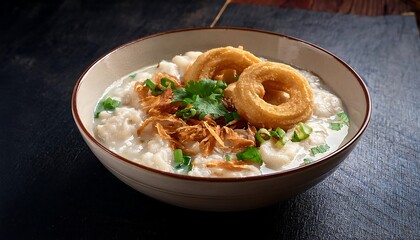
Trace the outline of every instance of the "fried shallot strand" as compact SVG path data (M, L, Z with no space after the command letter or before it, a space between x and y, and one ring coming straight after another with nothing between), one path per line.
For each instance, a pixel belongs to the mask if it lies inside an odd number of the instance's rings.
M180 87L181 85L181 84L177 77L174 76L167 73L158 72L154 74L153 79L153 80L158 87L162 87L161 82L160 82L162 78L166 78L170 80L174 83L176 88Z
M248 168L249 163L248 163L244 161L233 160L231 161L221 161L216 159L210 161L205 164L207 168L223 168L232 171L241 171Z
M163 138L170 142L171 146L174 148L178 148L182 150L185 153L189 155L195 155L195 152L192 151L187 148L179 141L173 138L169 135L167 130L160 123L156 123L155 126L157 130L159 135Z
M141 108L149 116L140 126L137 130L137 134L141 135L144 130L148 125L152 125L156 129L158 134L163 138L168 141L173 149L178 148L188 155L196 155L196 153L184 145L189 142L198 142L200 153L205 157L209 156L214 150L217 147L221 149L236 152L242 151L248 146L255 146L255 140L247 135L253 132L249 126L247 129L238 129L246 132L241 134L233 130L235 127L243 125L238 122L234 122L230 123L230 127L226 126L220 126L215 120L208 116L201 120L193 118L183 119L175 115L180 106L180 103L172 103L173 96L172 89L168 88L159 95L155 96L151 95L150 88L139 82L134 85L134 90L140 100ZM161 86L158 80L165 77L174 82L177 87L181 85L178 79L172 75L160 73L156 73L153 79L157 86Z

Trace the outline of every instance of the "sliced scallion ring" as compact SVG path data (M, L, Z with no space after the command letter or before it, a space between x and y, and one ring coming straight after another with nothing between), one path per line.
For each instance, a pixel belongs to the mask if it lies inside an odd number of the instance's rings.
M181 149L175 149L174 152L174 158L175 162L179 163L183 163L184 162L183 153Z
M295 126L295 127L292 139L290 140L293 142L300 142L300 141L305 139L309 137L309 136L312 132L312 128L308 125L304 123L300 122Z
M177 88L176 87L175 83L171 80L168 78L162 78L161 80L161 84L166 90L169 87L173 89Z
M255 135L255 138L261 143L262 143L270 139L271 136L269 131L268 130L264 128L260 128Z
M277 139L278 141L274 144L278 147L283 147L286 143L286 142L290 140L287 136L285 131L279 127L275 129L277 130L271 130L270 132L271 136Z
M144 82L146 86L150 88L152 91L155 90L156 86L156 84L149 79L146 79Z

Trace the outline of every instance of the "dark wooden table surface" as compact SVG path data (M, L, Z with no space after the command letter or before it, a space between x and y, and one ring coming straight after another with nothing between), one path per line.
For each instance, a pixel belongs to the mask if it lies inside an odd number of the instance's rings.
M419 0L230 0L231 3L246 3L260 5L274 6L284 8L290 8L311 10L318 11L328 12L349 14L369 16L395 15L399 15L411 12L416 12L418 9Z
M384 14L372 15L285 6L231 2L195 0L154 1L114 0L95 1L69 0L63 1L41 0L37 1L12 1L1 3L0 68L0 113L0 239L167 239L175 237L188 238L257 237L261 239L420 239L420 41L414 14ZM212 25L261 29L289 35L314 43L330 51L351 65L364 78L372 97L373 110L371 124L356 148L335 173L313 188L286 201L264 208L250 211L221 213L192 211L164 204L135 191L119 181L101 165L82 140L71 115L70 102L74 85L81 74L92 62L108 51L129 41L159 32L180 28L207 27Z

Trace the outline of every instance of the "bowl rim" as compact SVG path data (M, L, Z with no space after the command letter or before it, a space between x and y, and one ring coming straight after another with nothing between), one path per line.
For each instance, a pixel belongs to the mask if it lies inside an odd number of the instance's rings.
M347 151L353 145L358 141L370 123L372 107L372 103L369 91L363 79L358 75L354 69L343 60L329 51L321 47L302 39L279 33L272 31L242 27L194 27L190 28L182 28L170 30L148 35L128 42L118 46L110 50L98 58L85 69L78 79L73 90L71 102L72 114L75 122L84 135L97 146L107 153L115 158L135 167L143 170L153 172L168 177L184 180L204 182L243 182L264 180L292 174L324 164L335 156ZM290 169L279 172L268 173L256 176L219 178L213 177L203 177L186 175L175 173L167 172L140 164L123 157L112 151L102 144L92 135L91 135L82 122L77 109L77 94L85 75L91 69L99 62L118 50L148 39L170 34L194 31L204 31L218 30L223 30L238 31L253 32L257 34L266 34L284 38L302 43L308 45L321 51L334 58L340 63L356 78L363 90L367 107L361 127L351 139L345 144L333 152L313 162Z

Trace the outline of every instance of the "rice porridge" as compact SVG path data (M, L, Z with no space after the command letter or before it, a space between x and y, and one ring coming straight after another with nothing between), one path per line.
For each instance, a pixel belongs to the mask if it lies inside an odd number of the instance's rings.
M330 91L316 75L301 69L296 69L308 82L313 94L313 110L310 118L288 129L256 127L243 120L235 110L235 104L223 95L231 85L219 79L191 82L183 77L188 69L203 52L191 51L174 57L170 60L163 60L155 65L142 68L116 81L108 87L98 102L93 116L95 137L105 146L119 155L134 162L162 171L201 177L244 177L284 171L315 161L337 149L348 132L349 121L340 99ZM198 89L210 92L206 95L194 93ZM241 81L241 74L233 75L235 81Z

